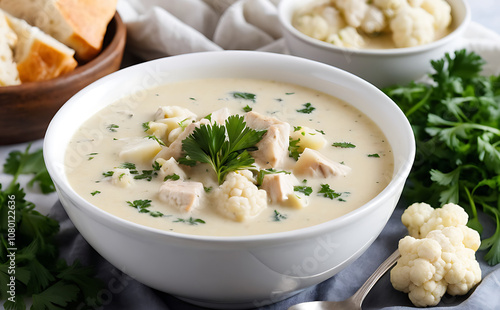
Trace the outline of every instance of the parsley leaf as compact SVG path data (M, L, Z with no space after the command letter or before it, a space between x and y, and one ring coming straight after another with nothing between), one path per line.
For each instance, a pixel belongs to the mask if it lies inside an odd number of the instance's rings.
M217 176L219 184L223 182L228 172L253 167L254 159L250 156L249 151L257 150L255 146L262 138L266 131L257 131L246 126L246 122L244 122L244 117L237 115L232 115L225 121L225 125L212 124L206 125L202 125L194 130L193 133L182 141L182 149L185 155L179 159L179 163L191 166L195 165L197 162L210 164Z
M316 108L312 106L312 104L308 102L308 103L303 104L304 108L295 110L298 112L301 113L309 114L313 112Z
M180 178L180 176L174 173L175 174L168 175L164 177L164 181L171 180L179 180Z
M30 153L30 146L28 146L24 152L16 151L10 152L4 165L4 173L9 174L14 176L13 183L17 182L18 175L23 174L34 174L34 175L27 185L31 187L35 184L39 184L42 193L47 194L55 191L55 187L49 175L44 162L42 149Z
M174 222L185 223L191 225L203 224L207 223L203 220L198 218L188 217L190 218L186 219L179 218L175 220L174 221Z
M320 184L321 187L319 191L318 190L318 194L322 194L322 196L333 200L334 199L340 197L341 194L336 192L332 189L331 189L329 184Z
M133 163L127 162L125 162L121 164L120 163L119 168L120 168L132 170L135 170L136 169L136 165Z
M256 96L255 94L246 92L234 92L230 93L232 94L234 98L239 99L250 100L253 102L255 102Z
M296 191L302 193L306 196L308 196L313 192L312 187L303 185L299 186L294 186L294 191Z
M289 145L288 149L289 153L289 157L291 157L296 160L298 160L300 156L301 152L299 151L300 147L299 145L300 139L292 139L290 136L289 138Z
M353 144L349 142L335 142L331 145L335 147L346 148L353 148L357 147Z
M113 132L117 132L117 128L119 128L119 126L115 124L111 124L107 126L108 131Z
M54 284L43 291L32 296L33 300L33 304L36 305L33 309L65 309L69 303L75 300L79 291L78 286L70 284L68 285L61 281Z
M126 201L128 205L132 207L137 209L139 212L140 213L148 213L149 211L147 208L151 207L151 204L152 200L146 199L142 200L134 200L133 202L129 201Z
M161 212L157 211L151 211L150 209L152 200L146 199L139 199L141 200L127 201L126 202L127 204L132 207L136 209L141 213L148 213L150 216L155 217L161 217L165 215Z
M279 222L280 221L287 219L287 215L283 214L276 210L274 210L273 217L273 221Z

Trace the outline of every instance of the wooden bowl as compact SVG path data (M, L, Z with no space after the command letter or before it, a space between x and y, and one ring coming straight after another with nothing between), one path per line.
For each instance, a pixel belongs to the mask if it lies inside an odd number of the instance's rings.
M84 87L98 79L119 69L121 64L125 46L126 36L126 27L117 12L109 23L103 44L103 48L100 54L89 62L79 66L73 71L62 76L47 81L27 83L21 85L0 87L0 145L12 144L35 140L43 137L50 121L60 107L71 97Z

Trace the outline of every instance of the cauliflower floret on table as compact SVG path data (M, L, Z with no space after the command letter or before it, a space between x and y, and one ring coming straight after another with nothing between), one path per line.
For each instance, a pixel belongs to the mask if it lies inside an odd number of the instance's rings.
M261 213L267 206L267 194L265 190L258 189L256 185L253 182L252 172L246 170L241 170L228 173L224 182L214 194L214 198L217 204L217 210L229 218L240 222L254 217Z
M395 46L400 48L407 47L411 47L429 43L433 41L435 36L434 21L434 17L422 8L418 7L405 6L404 8L400 9L390 23L390 28L392 32L392 35Z
M401 256L396 265L390 272L391 283L395 289L409 294L409 298L415 306L421 307L432 306L438 304L445 292L454 295L462 295L466 293L481 280L481 269L475 258L475 252L478 248L470 248L463 242L466 238L463 227L447 227L442 230L435 230L431 232L423 239L417 239L408 235L399 241L399 249ZM476 231L475 237L479 244L479 235ZM464 227L472 231L472 229Z
M446 292L452 295L464 295L481 280L481 270L474 256L480 245L480 237L478 232L466 226L469 217L462 207L452 203L446 204L440 208L434 209L426 203L414 203L406 209L402 216L402 222L408 229L410 235L400 240L399 245L399 250L401 257L396 265L391 271L391 282L394 288L409 294L409 298L415 306L422 307L436 305L444 294Z
M428 203L414 203L405 210L401 218L402 222L408 229L410 236L417 238L424 238L430 231L452 226L465 226L468 220L468 216L464 209L458 205L452 203L446 204L440 208L433 209Z

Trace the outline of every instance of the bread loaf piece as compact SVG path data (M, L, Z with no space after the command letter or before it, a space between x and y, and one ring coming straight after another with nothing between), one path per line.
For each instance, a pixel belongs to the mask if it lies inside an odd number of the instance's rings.
M23 19L30 24L39 28L56 39L70 47L76 51L76 58L84 62L91 60L100 52L107 25L114 15L116 8L117 0L0 0L0 8L18 18Z
M14 61L13 49L17 42L17 36L10 27L7 21L6 16L0 9L0 86L18 85L20 82L17 67Z
M14 49L14 60L17 65L17 69L19 74L19 78L22 83L29 82L33 82L51 79L73 70L78 65L73 56L75 52L52 37L46 34L36 27L33 27L25 21L6 14L8 26L16 33L18 39Z

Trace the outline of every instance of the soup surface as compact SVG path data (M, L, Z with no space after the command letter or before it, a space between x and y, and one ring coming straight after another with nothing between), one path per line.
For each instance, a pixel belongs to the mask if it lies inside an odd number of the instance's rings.
M126 97L106 107L87 120L75 134L67 150L66 159L67 175L72 186L82 197L103 210L129 221L159 229L189 234L215 236L234 236L260 234L285 231L311 226L339 217L361 206L382 191L392 179L394 164L391 148L380 129L365 115L350 105L329 95L296 85L271 81L247 79L207 79L184 81L160 86L139 95ZM203 128L213 133L215 127L237 132L230 122L244 121L251 133L263 135L256 146L246 150L256 159L252 167L236 172L229 172L219 181L211 165L192 160L196 152L182 149L172 156L174 148L185 144L188 137L199 145L206 143L207 139L194 139L194 132ZM277 161L262 159L260 155L277 157ZM194 166L183 165L183 160L195 162ZM241 163L244 156L240 155L233 163Z

